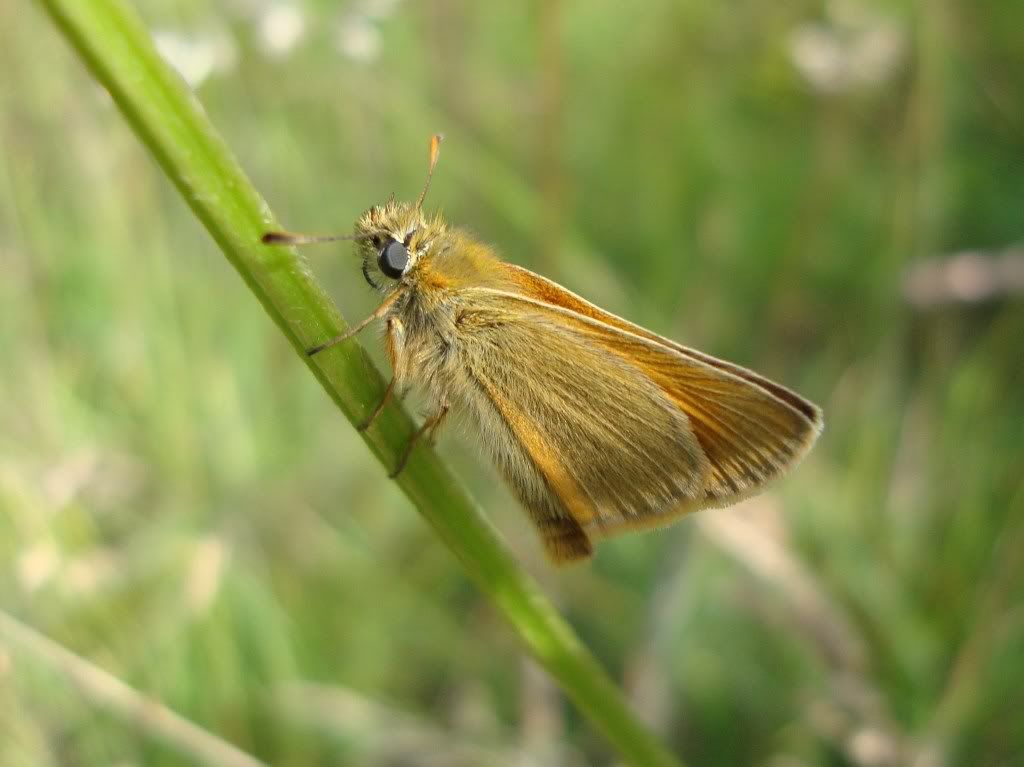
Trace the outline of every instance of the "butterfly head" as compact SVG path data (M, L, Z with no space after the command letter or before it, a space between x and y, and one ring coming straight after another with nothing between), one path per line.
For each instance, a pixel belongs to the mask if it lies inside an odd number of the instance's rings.
M357 254L361 256L363 276L371 286L381 291L390 291L399 284L412 282L417 268L438 236L445 234L446 226L439 214L429 221L421 210L438 157L441 134L431 137L429 163L426 182L415 203L396 202L393 198L386 203L372 207L359 217L352 233L339 235L307 235L284 231L265 232L260 240L265 244L278 245L299 245L346 240L354 240Z
M442 135L437 134L431 137L429 152L429 165L425 184L415 204L397 203L392 199L388 203L370 208L356 221L354 238L363 261L363 274L369 284L378 289L385 289L389 283L382 283L375 277L382 277L391 281L403 281L416 270L416 265L438 234L443 233L445 227L438 216L429 225L421 210L437 162Z
M375 288L382 290L412 277L420 260L428 253L432 244L446 228L439 216L429 220L416 204L392 201L376 206L366 211L355 223L354 232L357 253L362 259L364 276L369 284Z

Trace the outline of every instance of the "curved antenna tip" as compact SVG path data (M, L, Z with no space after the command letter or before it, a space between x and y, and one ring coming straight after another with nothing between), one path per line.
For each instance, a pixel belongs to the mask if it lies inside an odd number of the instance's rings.
M417 200L416 205L417 209L421 208L430 184L432 177L439 155L440 145L444 138L443 134L437 133L432 135L429 146L429 160L427 177L423 188Z

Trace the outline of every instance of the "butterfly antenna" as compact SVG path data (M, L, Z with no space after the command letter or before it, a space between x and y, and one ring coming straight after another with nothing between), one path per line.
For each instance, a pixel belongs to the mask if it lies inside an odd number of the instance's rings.
M439 154L440 145L443 140L443 134L434 134L431 138L429 148L429 164L427 177L422 191L417 199L416 208L420 209L427 193L438 158Z
M311 235L282 231L266 232L261 238L262 243L276 245L302 245L347 240L355 240L364 239L374 236L370 233L360 234L328 235Z

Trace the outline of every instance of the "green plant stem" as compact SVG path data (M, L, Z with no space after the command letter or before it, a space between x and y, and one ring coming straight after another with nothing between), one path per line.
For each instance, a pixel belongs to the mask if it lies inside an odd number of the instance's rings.
M351 341L310 359L303 350L339 333L346 325L322 289L314 281L291 250L259 244L261 233L278 227L267 207L213 128L193 94L157 52L141 20L127 3L117 0L39 0L97 79L105 86L131 126L298 353L348 419L356 424L366 417L384 393L384 381L361 346ZM469 575L503 612L528 648L594 725L634 765L676 765L680 764L635 717L619 690L518 563L434 451L417 448L398 481L403 491L464 566ZM394 466L415 426L401 407L388 407L363 438L386 467Z

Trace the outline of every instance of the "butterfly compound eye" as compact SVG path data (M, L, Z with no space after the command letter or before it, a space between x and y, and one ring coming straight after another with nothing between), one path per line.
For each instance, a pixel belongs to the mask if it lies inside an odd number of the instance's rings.
M393 279L397 279L401 277L409 261L409 256L407 248L402 244L392 239L388 241L384 248L380 251L379 260L379 265L382 272L388 277Z

